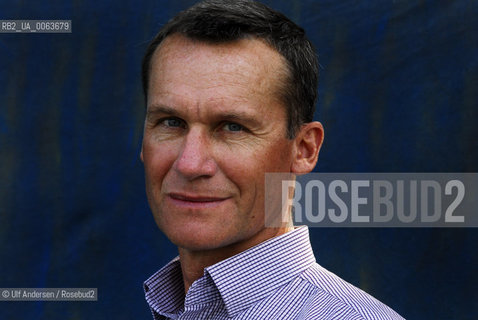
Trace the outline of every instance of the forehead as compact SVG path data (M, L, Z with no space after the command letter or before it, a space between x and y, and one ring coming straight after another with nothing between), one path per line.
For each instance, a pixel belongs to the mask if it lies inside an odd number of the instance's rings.
M225 43L209 43L190 39L176 33L166 38L157 49L152 57L150 78L148 91L153 94L158 91L170 90L167 87L182 85L189 86L195 89L227 88L227 86L235 86L236 91L248 91L252 93L267 94L279 98L279 94L287 75L287 70L285 60L279 53L264 42L255 38L244 39Z

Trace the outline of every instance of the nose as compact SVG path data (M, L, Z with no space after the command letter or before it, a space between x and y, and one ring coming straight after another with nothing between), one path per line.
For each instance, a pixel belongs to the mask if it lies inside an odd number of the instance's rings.
M200 128L190 128L183 142L179 155L174 164L176 171L188 180L193 180L202 177L211 177L217 172L217 165L212 155L212 148L210 139L205 131L204 133Z

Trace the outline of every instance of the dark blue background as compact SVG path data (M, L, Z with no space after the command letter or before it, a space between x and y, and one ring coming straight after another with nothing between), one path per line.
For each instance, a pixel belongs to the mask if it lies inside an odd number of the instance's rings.
M144 192L143 168L138 158L144 112L140 81L140 60L147 44L161 25L178 11L191 5L194 1L8 1L0 2L0 19L72 19L73 34L0 34L0 287L98 287L98 302L0 302L0 319L150 319L150 313L143 297L142 281L177 254L176 250L157 229L148 208ZM320 96L316 118L325 125L326 135L317 170L327 172L478 172L478 3L474 1L411 1L399 0L367 1L265 1L303 26L318 49L321 63ZM311 229L311 237L319 263L388 304L408 319L478 319L477 229L456 229Z

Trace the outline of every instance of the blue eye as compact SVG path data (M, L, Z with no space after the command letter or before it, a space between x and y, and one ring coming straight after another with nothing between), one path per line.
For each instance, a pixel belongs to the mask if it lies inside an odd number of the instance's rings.
M236 123L227 123L225 126L226 130L234 132L238 132L243 130L244 128L244 127Z
M182 121L180 119L174 118L164 119L165 126L166 125L170 127L182 127L183 125Z

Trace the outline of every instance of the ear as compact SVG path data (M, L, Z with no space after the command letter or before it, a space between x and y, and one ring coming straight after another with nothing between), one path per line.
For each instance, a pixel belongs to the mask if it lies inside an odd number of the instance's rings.
M140 158L143 163L144 163L143 148L143 142L141 146Z
M324 130L322 124L319 122L311 122L303 125L298 131L294 140L295 148L294 147L295 153L291 168L291 172L299 175L311 172L314 168L317 162L318 156L324 137Z

